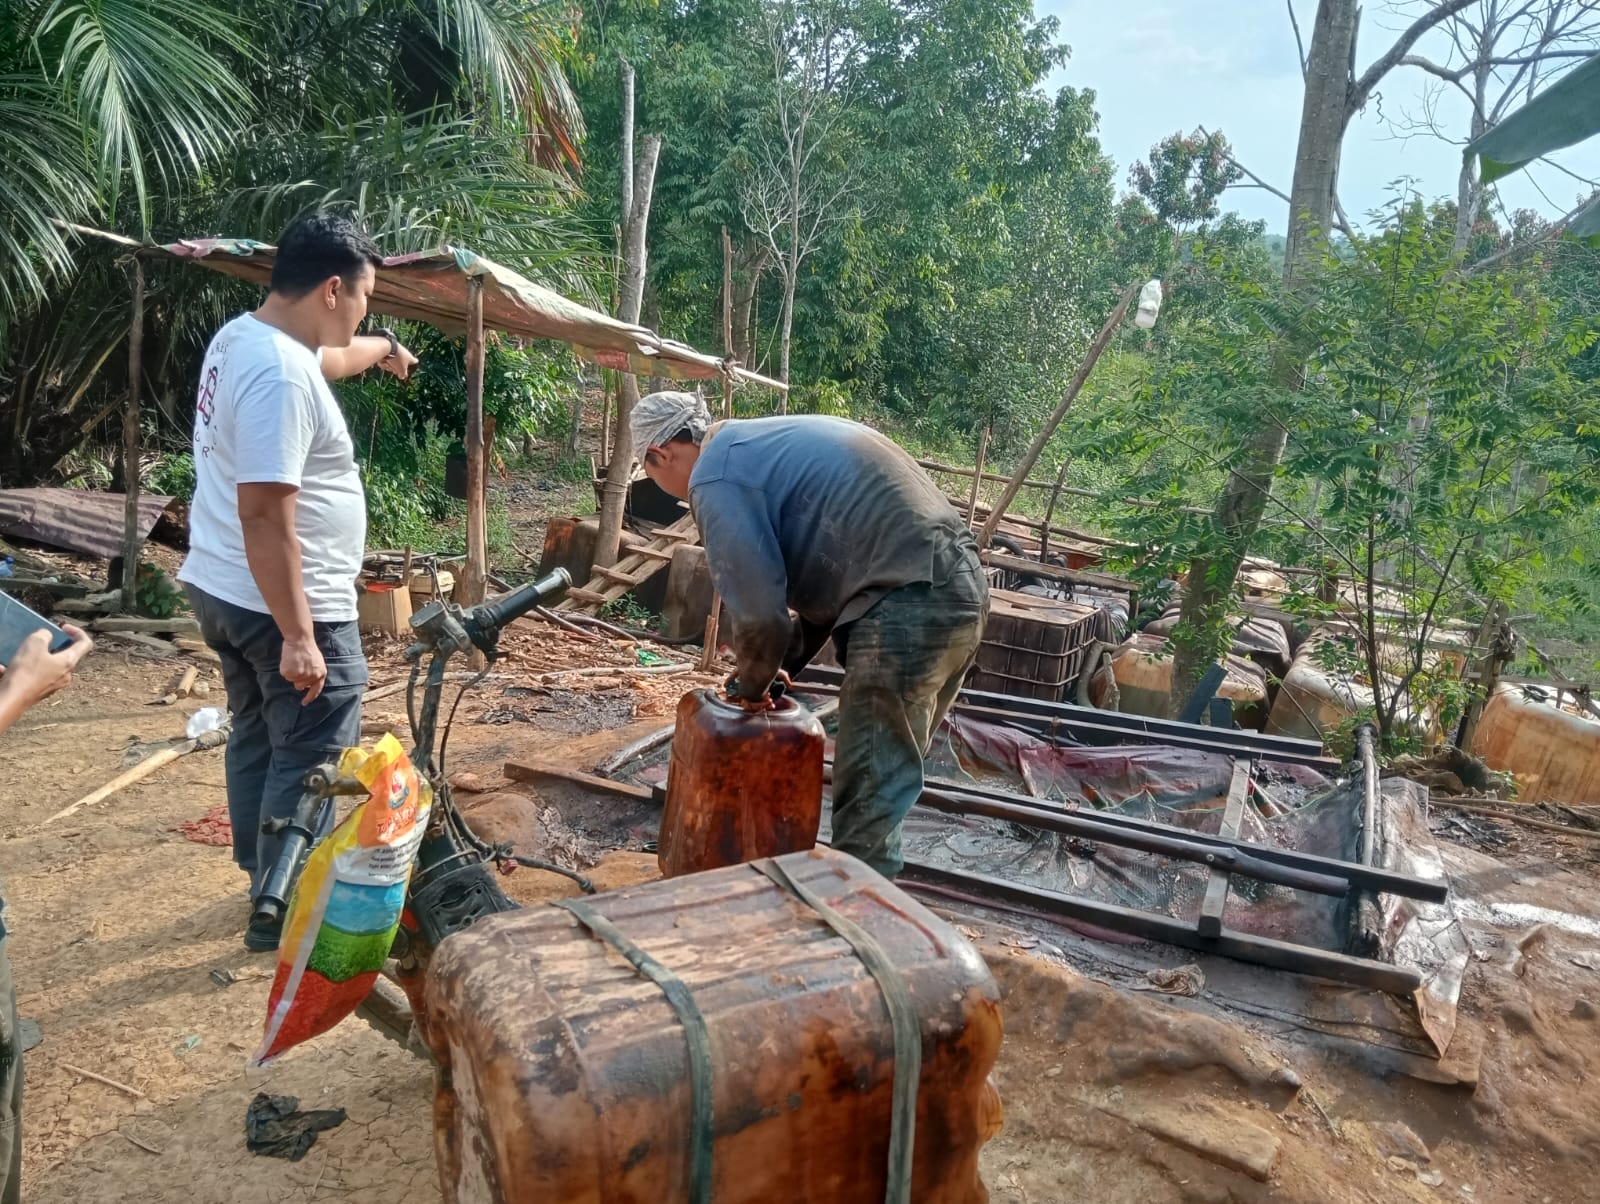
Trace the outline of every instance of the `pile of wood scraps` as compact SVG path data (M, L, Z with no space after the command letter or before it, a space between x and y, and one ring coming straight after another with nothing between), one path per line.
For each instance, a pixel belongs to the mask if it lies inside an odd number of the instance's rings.
M104 581L95 581L69 565L78 563L75 558L0 544L0 554L13 559L12 575L0 578L0 587L57 624L72 624L90 631L103 645L149 659L167 659L187 654L203 662L216 664L217 658L201 641L198 623L190 616L174 613L161 617L123 614L121 590L104 588ZM163 577L158 604L176 610L182 598L177 586Z

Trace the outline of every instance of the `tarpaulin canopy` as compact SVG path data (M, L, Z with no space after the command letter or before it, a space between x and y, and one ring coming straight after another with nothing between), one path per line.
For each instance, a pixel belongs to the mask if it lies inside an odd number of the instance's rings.
M627 323L573 301L465 248L447 247L441 251L415 253L387 258L379 269L370 308L377 313L401 319L423 321L454 335L466 332L469 280L483 282L483 327L519 337L551 339L569 343L578 354L608 369L680 379L718 379L730 370L736 379L784 390L782 384L660 336L642 326ZM270 278L276 248L254 240L217 238L181 241L142 249L142 254L188 261L265 287Z

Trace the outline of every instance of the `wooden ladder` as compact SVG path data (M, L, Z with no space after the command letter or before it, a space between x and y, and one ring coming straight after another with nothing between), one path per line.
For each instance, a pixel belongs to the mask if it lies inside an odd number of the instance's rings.
M592 577L584 587L570 588L556 610L593 613L605 604L617 600L668 565L672 558L672 549L680 543L693 544L699 540L692 516L685 516L669 526L657 529L648 540L626 546L613 566L594 566Z

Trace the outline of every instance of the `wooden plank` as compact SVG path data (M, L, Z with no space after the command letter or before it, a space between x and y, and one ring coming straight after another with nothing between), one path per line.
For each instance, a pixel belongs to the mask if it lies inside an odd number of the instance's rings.
M1231 874L1225 869L1213 867L1196 927L1202 936L1219 937L1222 930L1222 918L1231 883ZM1237 839L1243 815L1249 781L1250 762L1242 757L1233 761L1233 772L1219 834L1222 838L1230 840Z
M196 636L200 634L199 624L194 618L186 616L172 616L165 618L150 618L123 616L112 616L98 619L89 624L90 629L97 632L120 633L134 632L189 635Z
M613 780L575 769L569 766L540 761L522 761L508 760L503 767L503 775L509 779L521 781L534 781L553 778L563 780L593 790L643 802L652 802L656 795L651 788Z
M1027 575L1074 584L1131 594L1136 592L1138 588L1134 583L1108 575L1068 569L1036 562L990 550L981 552L982 563Z

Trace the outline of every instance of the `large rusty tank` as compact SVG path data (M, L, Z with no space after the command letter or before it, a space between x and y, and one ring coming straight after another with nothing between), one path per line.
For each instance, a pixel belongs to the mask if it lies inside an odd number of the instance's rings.
M428 974L426 1038L440 1065L435 1111L436 1151L444 1197L453 1204L684 1204L706 1198L729 1204L882 1204L889 1183L896 1046L888 992L851 943L829 924L827 912L857 926L879 954L903 1016L902 1049L920 1050L920 1067L905 1057L910 1149L907 1198L917 1204L983 1204L989 1198L977 1172L980 1147L1000 1128L1000 1103L989 1079L1002 1036L998 989L980 955L954 928L845 853L819 850L658 882L578 901L492 916L441 944ZM694 1024L636 964L650 965L677 983L699 1021ZM703 1055L705 1113L696 1114L695 1051Z

